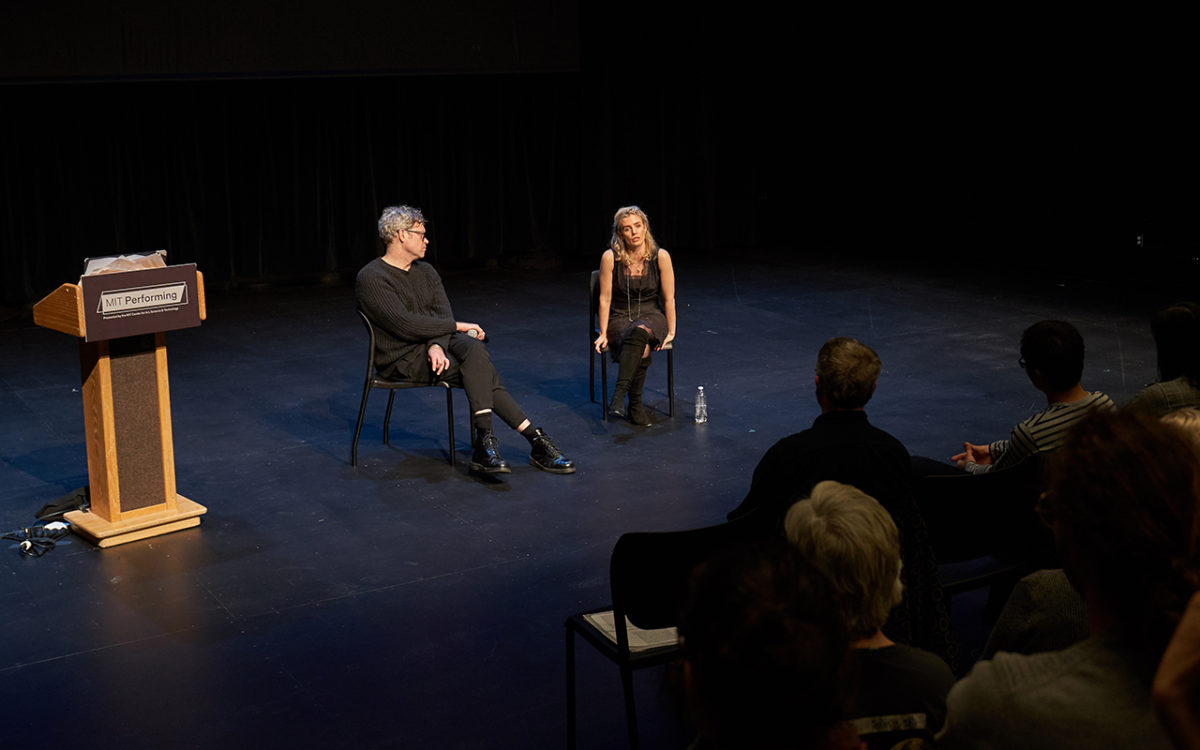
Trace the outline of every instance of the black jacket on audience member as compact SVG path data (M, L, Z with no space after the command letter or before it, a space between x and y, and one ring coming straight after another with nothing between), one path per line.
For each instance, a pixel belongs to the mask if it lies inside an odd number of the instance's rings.
M819 481L833 480L852 485L880 502L890 513L899 530L903 565L902 578L906 588L904 601L894 609L883 631L895 641L923 648L943 658L954 670L957 666L957 648L949 629L949 618L925 524L918 512L912 494L912 473L909 453L896 438L870 424L864 410L834 410L818 415L810 429L783 438L768 450L754 471L750 490L739 506L727 515L730 520L753 514L759 518L764 534L782 533L782 520L793 503L807 496Z

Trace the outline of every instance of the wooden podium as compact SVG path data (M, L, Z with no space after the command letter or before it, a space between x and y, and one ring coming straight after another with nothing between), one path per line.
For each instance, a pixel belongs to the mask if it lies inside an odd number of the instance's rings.
M91 509L66 513L65 518L75 530L104 548L199 525L206 508L176 493L165 331L198 326L205 317L203 278L194 263L156 268L84 276L78 284L64 284L33 306L35 324L80 338L80 358Z

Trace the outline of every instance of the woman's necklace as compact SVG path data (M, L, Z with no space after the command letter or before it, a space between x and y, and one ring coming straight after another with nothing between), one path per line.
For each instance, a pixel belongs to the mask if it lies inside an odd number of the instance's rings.
M625 270L627 305L626 310L627 317L630 322L640 319L640 307L642 299L642 291L641 287L637 290L636 303L636 313L633 312L634 307L630 288L632 280L634 277L630 263L624 263ZM643 257L640 268L644 276L646 260Z

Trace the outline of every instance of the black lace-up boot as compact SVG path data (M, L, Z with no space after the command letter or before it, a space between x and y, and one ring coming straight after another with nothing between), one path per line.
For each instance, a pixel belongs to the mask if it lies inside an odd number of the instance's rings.
M527 436L531 443L530 464L543 470L553 473L564 474L572 473L576 470L573 462L564 456L551 439L541 428L533 428L532 434Z
M488 474L510 473L511 469L509 465L499 453L499 443L498 439L490 428L477 427L475 430L474 449L470 465L471 471Z

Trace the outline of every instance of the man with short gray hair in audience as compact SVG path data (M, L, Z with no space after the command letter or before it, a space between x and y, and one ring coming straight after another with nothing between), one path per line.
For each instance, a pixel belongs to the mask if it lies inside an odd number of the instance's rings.
M917 511L912 494L910 455L898 439L869 423L864 407L872 397L882 368L880 358L871 348L853 338L839 337L828 340L818 352L814 379L816 396L821 412L810 428L782 439L769 449L754 470L750 488L740 505L727 516L732 520L745 517L747 523L758 525L764 535L782 534L784 516L795 501L807 496L819 481L833 480L854 486L876 499L889 512L899 530L907 591L904 602L894 610L885 630L892 639L932 651L955 667L958 650L949 629L949 619L925 525Z
M811 428L781 439L767 451L754 471L749 491L739 506L728 515L731 520L753 513L764 523L779 527L786 512L796 500L806 496L819 481L830 479L853 485L874 497L895 513L894 506L911 498L909 454L899 440L870 424L863 408L874 394L882 362L871 348L853 338L837 337L827 341L818 352L814 381L816 398L821 411Z

